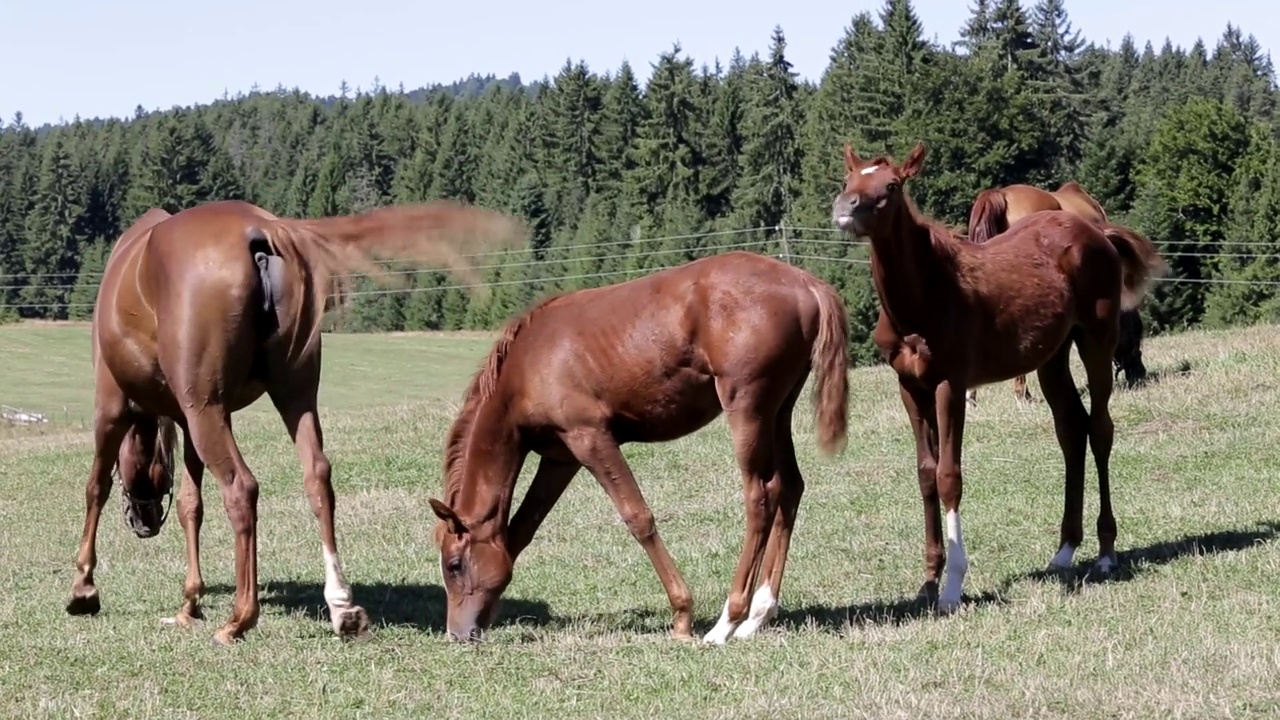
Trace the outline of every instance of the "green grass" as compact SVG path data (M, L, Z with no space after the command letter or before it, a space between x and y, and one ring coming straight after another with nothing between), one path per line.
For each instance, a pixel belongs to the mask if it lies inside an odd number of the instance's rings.
M0 431L0 714L9 717L496 717L950 718L1273 717L1280 711L1280 485L1274 470L1280 457L1280 338L1273 327L1149 340L1146 355L1153 373L1191 367L1114 398L1113 483L1123 574L1117 582L1076 586L1039 573L1056 549L1062 492L1061 461L1046 406L1018 408L1007 383L984 388L966 431L964 517L970 562L965 606L955 617L930 617L913 602L922 574L922 529L912 441L890 372L885 367L853 372L850 448L837 459L817 455L808 413L795 422L806 483L778 620L755 638L715 648L672 640L666 598L647 559L590 476L581 473L516 569L502 623L479 648L446 643L442 634L443 606L427 498L439 491L440 446L461 388L489 343L483 336L326 336L322 417L338 495L338 533L348 578L378 627L369 643L341 643L320 617L322 573L317 526L302 493L300 472L282 427L265 400L236 418L243 451L260 479L260 576L264 616L244 644L226 650L208 641L231 607L231 538L215 485L207 483L203 552L208 622L189 632L159 625L178 608L185 565L180 526L172 519L158 538L139 542L124 528L114 494L99 536L102 613L95 618L65 616L89 462L91 390L85 327L0 328L0 403L51 413L49 426ZM740 483L724 423L719 420L695 436L665 445L625 448L663 535L695 595L699 631L706 632L720 611L743 533ZM1090 460L1083 562L1093 559L1096 486Z

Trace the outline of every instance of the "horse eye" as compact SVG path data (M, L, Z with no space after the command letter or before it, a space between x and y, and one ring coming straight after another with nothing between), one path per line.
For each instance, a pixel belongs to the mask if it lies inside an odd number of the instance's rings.
M460 557L456 557L447 562L446 570L452 575L457 575L461 573L463 568L463 564Z

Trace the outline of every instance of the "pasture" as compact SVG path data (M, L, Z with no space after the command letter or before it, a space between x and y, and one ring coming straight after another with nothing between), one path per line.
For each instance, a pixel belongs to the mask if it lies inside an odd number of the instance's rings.
M669 606L652 567L594 480L582 471L519 562L498 625L477 648L445 642L442 587L427 498L440 493L441 444L464 384L490 343L485 334L326 336L320 406L337 495L337 529L348 581L375 625L372 641L346 644L332 636L324 608L318 526L302 492L301 473L282 425L265 399L235 418L240 445L261 483L259 539L262 618L245 642L233 648L212 647L209 636L230 610L233 560L228 525L214 480L205 481L204 565L206 622L190 632L160 625L179 605L186 560L176 515L157 538L139 541L123 526L117 488L104 514L97 579L104 610L94 618L66 616L91 448L88 326L0 327L0 402L52 415L44 427L0 429L0 713L7 717L472 717L832 717L1265 717L1280 713L1280 445L1280 332L1273 326L1149 339L1144 348L1152 384L1114 396L1113 490L1122 573L1108 584L1085 584L1041 572L1057 547L1062 498L1062 462L1045 403L1018 408L1006 382L984 388L966 424L964 515L970 565L964 606L954 617L931 617L914 598L922 578L922 533L913 444L891 371L884 366L852 372L849 449L831 460L816 454L807 396L796 411L797 447L806 481L777 619L755 638L714 647L671 640ZM706 633L720 612L743 533L741 487L725 424L719 420L694 436L664 445L624 447L662 534L696 598L696 634ZM1086 540L1077 557L1081 571L1095 556L1096 485L1090 457L1085 498Z

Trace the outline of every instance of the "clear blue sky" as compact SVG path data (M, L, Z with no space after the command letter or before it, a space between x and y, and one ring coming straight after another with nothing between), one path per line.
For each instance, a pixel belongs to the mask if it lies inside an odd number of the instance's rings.
M369 87L376 76L390 88L401 82L408 88L458 79L472 72L505 75L515 70L527 81L554 74L567 58L584 59L594 71L616 68L625 57L644 79L652 61L676 40L697 61L727 60L736 45L746 54L766 49L773 26L780 23L789 41L788 55L800 75L817 80L825 68L830 51L855 13L863 9L879 10L881 0L650 0L622 3L599 0L218 0L3 0L0 24L0 117L7 121L20 109L33 126L63 118L131 115L136 104L151 109L209 101L227 92L247 91L255 83L267 90L281 84L320 94L334 93L344 78L353 87ZM1270 51L1280 40L1280 13L1266 0L1066 0L1075 27L1090 39L1115 47L1126 32L1159 48L1165 37L1187 48L1201 35L1211 47L1229 21L1242 27ZM954 40L973 0L915 0L927 35L947 43Z

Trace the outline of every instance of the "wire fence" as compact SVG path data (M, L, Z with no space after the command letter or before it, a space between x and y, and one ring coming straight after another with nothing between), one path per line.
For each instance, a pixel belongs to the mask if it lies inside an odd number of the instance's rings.
M558 270L619 260L630 263L653 258L672 258L669 264L643 262L643 267L591 272L545 274L533 272L527 277L461 284L450 280L438 285L409 287L385 287L344 292L341 297L411 294L509 286L543 286L606 279L613 281L654 272L698 257L733 250L757 250L803 267L812 263L869 264L869 259L840 253L869 247L869 241L840 237L839 229L782 225L762 228L722 230L691 234L643 237L605 242L553 245L537 252L543 257L535 259L518 259L533 252L528 248L465 254L460 257L479 262L470 269L481 272L521 269L527 271L545 268ZM96 292L103 273L57 272L53 273L0 273L0 292L35 288L41 291ZM1231 252L1180 251L1175 248L1201 244L1197 241L1170 241L1161 243L1163 257L1229 258L1243 261L1280 260L1280 252L1237 252L1237 248L1259 247L1276 248L1276 243L1264 241L1233 242L1225 245ZM1280 286L1280 280L1182 277L1166 276L1158 282L1259 286ZM395 277L444 272L417 258L391 258L377 261L384 266L415 265L414 269L388 269L382 274ZM93 302L67 302L39 303L0 303L0 309L53 310L64 308L92 308ZM710 244L685 247L647 249L675 242L720 240ZM365 274L338 275L342 279L359 279ZM757 235L752 240L734 240L734 236ZM40 282L52 279L62 281L51 283Z

